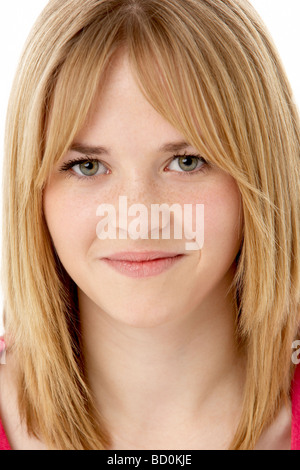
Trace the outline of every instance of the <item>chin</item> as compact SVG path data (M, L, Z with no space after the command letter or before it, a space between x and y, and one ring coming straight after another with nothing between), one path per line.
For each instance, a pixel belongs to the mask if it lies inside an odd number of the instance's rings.
M137 309L128 311L124 310L124 308L115 313L109 314L108 312L107 314L116 321L124 325L135 328L150 328L162 326L170 322L174 316L174 311L167 311L165 312L161 311L157 312L157 310L152 313L149 307L144 310Z

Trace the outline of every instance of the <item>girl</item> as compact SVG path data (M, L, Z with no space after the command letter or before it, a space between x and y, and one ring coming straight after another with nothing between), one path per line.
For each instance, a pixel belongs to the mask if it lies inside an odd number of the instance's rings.
M1 367L0 409L3 448L27 449L297 449L299 370L292 361L292 344L299 336L300 277L299 272L299 119L290 88L276 50L255 10L244 0L51 0L35 25L28 40L15 79L8 112L4 166L3 286L5 303L6 365ZM118 205L121 196L145 212L159 203L191 210L194 236L196 208L204 208L204 242L188 250L189 235L162 237L160 223L154 229L145 223L139 237L123 210ZM105 237L100 217L109 205L123 214L111 219L115 237ZM179 223L174 215L170 225Z

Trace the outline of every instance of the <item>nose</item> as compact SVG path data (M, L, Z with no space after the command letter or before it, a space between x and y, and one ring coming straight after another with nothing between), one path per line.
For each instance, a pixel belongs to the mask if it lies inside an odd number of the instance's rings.
M138 168L133 169L125 175L122 183L118 192L121 195L127 196L128 204L143 204L147 206L156 203L160 203L166 195L166 192L162 184L159 183L159 176L154 174L151 170L149 170Z
M171 223L172 215L169 217L168 209L161 206L167 204L168 200L166 188L162 179L146 171L137 169L136 171L131 171L117 191L118 197L118 226L121 231L130 231L131 226L135 232L137 224L139 226L138 230L142 238L159 238L160 231L166 228ZM154 207L160 206L160 216L154 215ZM140 222L134 222L132 226L131 224L137 217ZM133 234L128 234L134 238Z

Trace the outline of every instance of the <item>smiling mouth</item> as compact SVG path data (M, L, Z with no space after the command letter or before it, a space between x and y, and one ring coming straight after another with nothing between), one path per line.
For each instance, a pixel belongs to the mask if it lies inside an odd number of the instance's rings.
M179 262L186 255L182 254L168 254L167 257L165 253L161 258L158 254L148 253L149 254L141 253L131 253L129 257L128 253L122 255L124 259L111 259L114 257L105 258L101 259L112 268L122 274L134 278L142 278L156 276L167 270ZM121 255L115 255L116 258Z

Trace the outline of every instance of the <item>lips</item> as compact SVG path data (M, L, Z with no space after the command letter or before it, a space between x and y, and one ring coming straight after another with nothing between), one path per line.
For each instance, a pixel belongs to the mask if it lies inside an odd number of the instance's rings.
M104 259L108 259L118 261L124 261L139 262L155 260L155 259L172 258L181 254L182 253L167 252L157 251L153 251L149 252L146 251L142 252L121 252L117 253L104 257Z
M116 253L108 257L102 258L102 261L114 270L125 276L133 278L146 278L156 276L162 273L178 263L180 259L184 258L184 254L165 252L128 252Z

